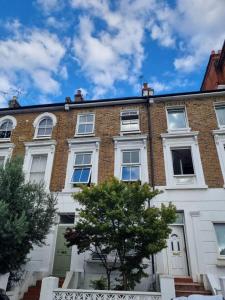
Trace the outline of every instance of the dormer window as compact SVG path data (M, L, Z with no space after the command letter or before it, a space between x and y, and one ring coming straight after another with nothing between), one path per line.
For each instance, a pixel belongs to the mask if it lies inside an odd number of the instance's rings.
M122 111L121 114L121 132L129 132L138 131L140 130L139 123L139 115L138 111L134 110L128 110L126 111Z
M218 124L219 127L221 128L225 128L225 105L217 105L215 108L217 118Z
M1 123L0 128L0 139L9 139L11 136L12 131L13 127L13 122L11 120L7 119Z
M51 113L43 113L36 118L33 124L34 128L35 126L35 131L34 138L37 139L47 139L51 138L52 134L53 128L56 124L57 120L55 115Z
M53 126L53 122L51 118L49 117L45 117L47 118L44 118L40 121L37 132L37 137L48 137L52 135Z
M187 117L186 114L185 107L176 107L174 108L167 108L167 115L168 127L168 131L182 131L190 129L188 127Z
M77 120L76 135L86 135L93 134L94 132L95 115L93 113L90 113L86 114L80 114L77 116Z

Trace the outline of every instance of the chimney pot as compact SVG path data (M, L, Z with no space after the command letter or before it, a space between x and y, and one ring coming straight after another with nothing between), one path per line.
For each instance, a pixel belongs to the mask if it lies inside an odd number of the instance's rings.
M148 86L148 83L143 83L142 94L142 96L152 96L154 94L154 90Z
M215 53L215 51L213 49L211 52L211 55L214 55Z
M16 96L12 96L14 97L10 100L9 100L8 104L9 108L19 108L20 106L20 105L18 101Z
M65 99L65 103L70 104L72 102L70 97L68 95Z
M79 89L78 89L74 97L75 104L76 103L83 102L84 101L82 93L83 92Z

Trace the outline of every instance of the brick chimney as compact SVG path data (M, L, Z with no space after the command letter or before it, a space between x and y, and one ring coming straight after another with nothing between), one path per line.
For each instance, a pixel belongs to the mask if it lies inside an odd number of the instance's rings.
M66 97L65 98L65 103L68 104L72 103L72 101L70 97L68 96Z
M79 89L78 89L74 97L74 99L75 103L79 103L84 101L83 94L82 96L82 91Z
M19 108L20 106L20 105L18 101L16 96L12 96L14 97L12 99L8 101L8 104L9 108Z
M148 83L143 83L142 92L142 96L152 96L154 94L154 90L152 88L148 87Z

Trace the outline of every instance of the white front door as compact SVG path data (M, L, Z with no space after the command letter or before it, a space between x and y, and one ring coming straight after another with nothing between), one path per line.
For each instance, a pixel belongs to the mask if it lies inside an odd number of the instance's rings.
M176 226L171 226L172 231L167 242L168 263L169 268L169 272L171 275L180 276L187 276L188 274L187 260L185 243L183 226L175 225Z

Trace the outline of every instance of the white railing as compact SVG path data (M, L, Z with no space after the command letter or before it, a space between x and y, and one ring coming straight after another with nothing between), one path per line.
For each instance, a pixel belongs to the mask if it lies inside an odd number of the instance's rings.
M53 300L160 300L162 299L161 294L162 293L152 292L147 292L119 291L115 291L109 290L111 291L101 290L88 290L60 289L55 289L53 292Z

